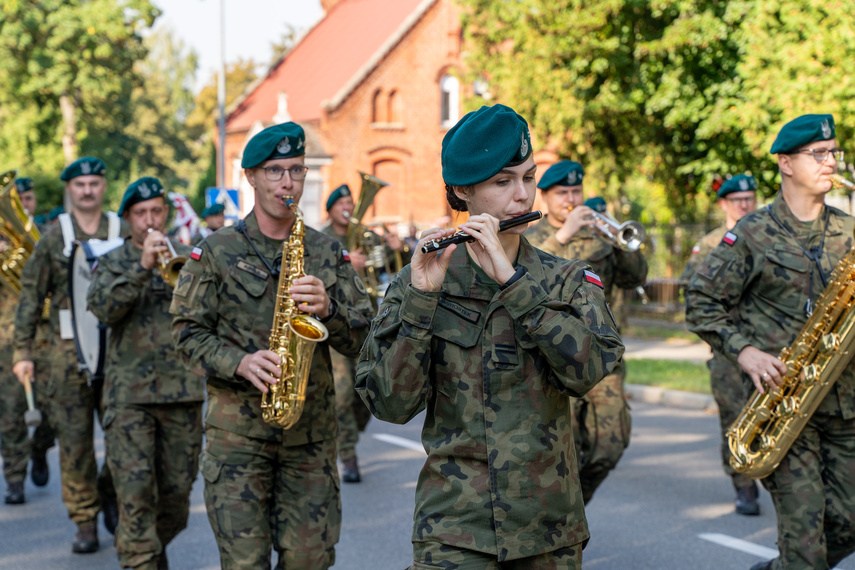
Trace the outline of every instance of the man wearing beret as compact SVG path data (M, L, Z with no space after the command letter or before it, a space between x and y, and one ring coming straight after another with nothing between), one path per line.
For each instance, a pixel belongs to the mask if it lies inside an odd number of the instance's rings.
M756 482L736 472L730 464L730 450L727 442L726 433L738 416L747 401L751 391L751 385L743 376L740 368L728 358L713 349L713 357L706 363L710 371L711 389L718 406L722 439L721 447L724 472L730 476L736 493L735 508L738 514L753 516L759 514L758 491ZM757 183L753 176L739 174L728 179L722 184L717 193L717 203L725 215L725 220L719 227L707 234L693 247L690 258L680 278L680 285L685 288L698 266L713 249L719 244L726 233L731 230L741 218L755 209Z
M372 415L354 390L356 359L346 357L332 350L331 355L336 388L336 410L339 427L337 442L339 457L343 464L342 481L349 483L356 483L361 481L356 450L360 432L364 431ZM385 233L385 245L378 235L364 228L362 242L364 246L346 253L358 275L365 281L368 258L362 247L372 248L383 245L386 266L393 267L396 252L400 255L403 264L409 263L412 253L395 232ZM329 223L320 231L341 243L343 248L347 248L346 237L354 207L354 202L348 185L342 184L331 193L326 202ZM379 286L375 274L374 287ZM375 268L378 273L383 268Z
M72 546L73 553L90 553L98 550L97 515L103 508L108 531L114 529L117 519L114 490L107 465L98 473L93 438L94 413L100 408L100 384L90 385L87 376L79 370L71 323L68 289L71 248L74 240L109 239L123 234L121 220L113 213L102 213L102 202L106 186L106 167L99 158L84 157L67 166L61 175L71 203L71 214L59 214L59 223L45 232L25 266L22 279L23 286L15 318L13 370L22 383L25 376L34 377L34 352L37 330L46 298L50 297L51 348L54 355L49 383L42 373L34 378L36 384L45 383L54 403L53 410L59 438L62 495L70 517L79 528Z
M201 216L204 220L208 229L212 232L216 231L225 226L224 208L224 204L216 203L204 209Z
M191 488L197 473L202 439L201 409L204 396L202 378L185 367L172 342L170 306L173 290L159 272L159 258L190 255L190 248L168 238L164 233L169 210L162 183L156 178L144 177L128 186L118 212L129 223L130 235L121 246L100 257L88 295L89 308L101 322L111 327L106 361L103 399L106 454L118 496L119 516L115 544L120 565L124 568L167 568L166 546L187 525Z
M183 269L171 303L175 345L192 369L205 376L208 396L206 419L206 444L201 460L208 517L216 538L223 568L269 568L271 548L277 552L279 567L321 569L333 565L340 529L341 511L336 454L335 395L329 353L331 347L348 356L356 356L365 337L373 309L350 263L346 261L338 242L308 227L302 240L305 276L290 281L289 294L302 311L314 315L327 327L330 336L315 349L310 368L304 408L298 422L287 430L262 420L261 397L280 379L280 358L268 349L275 312L285 310L276 303L281 271L292 271L282 255L298 216L285 202L301 200L306 172L304 130L291 122L269 127L253 137L245 148L241 164L255 195L255 207L246 218L209 236L195 248Z
M852 247L855 219L823 202L832 185L831 177L842 154L835 137L834 121L832 115L804 115L783 126L772 147L781 176L781 189L770 206L745 215L701 263L689 283L687 294L687 324L716 350L740 366L759 392L779 389L787 366L776 357L782 349L791 345L811 313L836 264ZM855 367L849 362L776 469L762 481L772 498L777 513L779 557L755 565L752 569L823 569L832 567L855 550Z
M597 221L592 215L595 210L605 211L605 201L599 197L593 197L586 201L583 183L585 173L581 163L565 160L553 165L545 172L538 185L549 213L538 224L528 229L526 235L533 245L547 252L566 259L579 259L589 262L602 281L606 300L611 304L613 287L635 288L646 283L648 265L640 251L625 251L604 237L603 233L595 228ZM580 478L585 502L590 501L594 492L618 462L630 440L631 419L624 392L626 369L622 360L614 371L582 398L573 400L574 437L580 470Z

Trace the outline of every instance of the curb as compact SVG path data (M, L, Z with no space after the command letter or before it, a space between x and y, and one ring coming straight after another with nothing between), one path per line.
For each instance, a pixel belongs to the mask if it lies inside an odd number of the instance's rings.
M627 400L685 409L701 410L713 414L718 414L718 407L713 397L708 395L672 390L649 386L630 384L625 384L625 393Z

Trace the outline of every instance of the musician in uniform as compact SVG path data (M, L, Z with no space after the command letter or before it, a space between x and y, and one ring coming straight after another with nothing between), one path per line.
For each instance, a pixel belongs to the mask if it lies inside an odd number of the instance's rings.
M755 481L740 474L733 469L729 462L731 454L727 442L726 433L738 416L751 392L751 384L743 376L740 367L717 351L713 349L713 357L706 363L710 371L711 388L719 410L722 443L721 447L724 471L731 478L736 495L735 500L735 509L738 514L753 516L759 514L758 489ZM680 278L680 284L684 289L702 261L721 241L725 234L732 229L741 218L756 208L756 180L751 175L739 174L725 181L717 192L718 204L725 214L725 220L719 227L707 234L693 247L691 256Z
M58 215L59 223L45 232L25 266L22 278L23 285L15 317L13 370L21 382L25 375L34 376L34 345L45 299L50 295L50 311L52 367L48 389L53 402L53 412L59 440L63 500L73 521L79 527L71 549L77 553L90 553L98 550L97 513L103 509L108 530L115 529L118 515L113 486L106 464L98 474L93 437L94 413L100 409L101 385L89 385L88 378L79 368L70 320L69 273L71 246L74 240L106 239L123 235L126 228L115 214L102 213L102 201L106 186L106 166L99 158L84 157L67 166L60 175L71 203L72 213ZM34 377L37 383L46 379L42 375Z
M526 235L533 245L549 253L565 259L580 259L589 263L602 280L606 302L612 303L614 287L633 288L643 285L646 281L648 265L640 251L624 251L595 227L597 221L593 216L594 210L605 210L605 201L598 197L585 200L583 181L585 173L582 164L566 159L553 165L545 172L538 185L548 213L538 224L528 229ZM574 422L574 434L584 501L588 504L597 488L617 464L630 440L631 418L624 391L626 372L625 364L622 360L609 375L582 398L573 400Z
M49 469L45 454L53 446L56 435L50 416L50 403L45 385L34 387L34 404L41 414L41 423L34 431L32 441L28 436L28 431L25 421L27 406L24 387L18 382L11 369L13 353L12 339L15 309L18 299L11 288L2 285L0 289L0 454L3 460L3 472L7 485L5 504L23 504L25 500L24 485L28 462L32 460L31 479L36 486L45 486L49 479ZM35 212L37 200L32 179L23 177L15 179L14 183L22 205L27 214L31 215ZM50 368L45 361L44 351L37 350L35 370L46 381ZM43 319L37 335L36 346L41 349L49 336L45 334L45 320ZM0 248L9 247L5 241L0 241Z
M855 219L823 203L842 152L838 149L832 115L804 115L783 126L770 151L777 156L782 188L770 206L745 215L698 267L687 288L687 322L690 328L721 353L738 364L760 392L779 388L787 368L777 357L779 351L793 343L835 267L853 244ZM855 366L849 363L776 469L761 482L771 494L777 515L779 557L756 565L752 569L823 569L832 567L855 550Z
M534 248L522 235L525 224L498 234L499 222L530 213L535 196L535 165L526 121L507 106L497 105L466 114L443 138L441 155L447 200L452 208L471 215L459 230L475 239L470 244L450 246L439 254L420 251L426 240L450 236L454 230L429 229L420 241L410 265L400 272L387 292L359 360L356 388L377 419L403 424L426 409L422 441L428 456L417 483L413 536L415 570L444 567L580 569L583 543L589 538L573 443L569 396L581 397L614 369L624 350L604 298L600 280L583 261L562 259Z
M361 481L356 450L360 432L364 430L372 416L362 401L356 394L354 387L356 359L344 356L331 349L331 357L336 389L336 411L339 429L337 438L338 454L343 466L342 481L349 483L356 483ZM348 185L344 184L336 188L327 199L326 208L329 218L329 223L321 229L322 233L340 242L343 248L347 247L347 232L354 209L352 194ZM385 233L384 253L387 265L393 266L396 252L402 256L403 263L409 263L411 256L409 249L394 232ZM357 272L362 273L366 265L367 257L360 247L353 251L348 251L347 255ZM370 231L371 247L382 244L381 237Z
M174 342L193 369L206 376L208 399L206 419L206 443L201 462L208 516L218 544L223 568L269 568L271 545L279 557L279 568L328 568L334 561L341 520L339 481L336 463L334 389L328 348L355 357L367 333L372 307L353 268L344 258L339 243L308 227L302 244L305 254L305 276L291 281L290 295L303 311L316 315L327 327L330 337L314 350L303 413L297 423L287 431L262 419L261 398L280 377L279 356L267 349L275 312L284 310L276 302L283 243L288 241L296 216L285 202L288 197L299 203L305 178L305 134L300 126L291 122L269 127L252 138L243 153L242 166L255 194L255 208L245 219L210 236L195 248L183 270L172 300Z
M224 204L216 203L204 209L201 216L204 220L209 233L212 233L225 226L224 209L225 211Z
M118 212L130 225L130 236L123 245L100 257L88 295L89 308L99 320L110 327L103 395L106 454L118 496L119 516L115 543L120 565L124 568L167 568L166 546L187 525L191 489L197 473L202 440L201 410L204 393L202 378L182 367L171 337L172 316L168 313L173 291L158 270L160 257L173 255L166 244L165 227L169 211L162 184L154 177L144 177L128 186ZM190 248L170 239L174 255L187 257Z

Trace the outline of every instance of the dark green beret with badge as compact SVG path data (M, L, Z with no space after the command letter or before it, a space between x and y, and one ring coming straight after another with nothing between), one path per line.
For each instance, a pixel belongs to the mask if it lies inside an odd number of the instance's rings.
M498 104L491 107L483 106L478 110L467 114L447 132L443 139L441 152L442 174L445 183L452 186L469 186L488 180L506 166L516 166L525 161L531 154L531 145L528 125L524 118L507 106Z
M537 186L539 188L544 191L548 191L553 185L570 186L575 186L583 184L584 173L584 169L580 163L568 160L564 160L553 165L545 172Z
M328 213L336 201L344 197L351 196L351 192L347 184L342 184L331 193L326 203L326 209Z
M56 219L57 219L60 214L64 213L64 207L62 206L57 206L50 210L48 214L48 221L52 221Z
M66 167L61 174L60 179L66 182L77 177L87 175L95 175L106 176L106 165L101 159L94 157L82 157Z
M223 204L219 203L216 203L202 210L201 216L203 219L209 216L215 216L213 215L223 214L225 209Z
M162 184L157 178L151 177L143 177L129 185L124 194L118 213L121 216L131 207L136 204L154 198L163 197L165 193Z
M15 183L16 189L19 195L34 189L34 185L33 180L27 177L15 178Z
M786 154L812 142L835 139L835 130L834 119L831 114L809 114L796 118L782 127L770 151L771 154Z
M269 127L258 133L251 139L244 150L241 167L246 169L255 167L268 160L301 156L305 154L305 134L303 128L294 122L289 122Z
M720 199L735 192L756 191L757 185L755 178L752 176L741 174L733 177L725 181L719 189L716 195Z
M599 213L605 213L607 209L607 205L605 201L602 197L594 197L587 199L584 203L584 205L595 211Z

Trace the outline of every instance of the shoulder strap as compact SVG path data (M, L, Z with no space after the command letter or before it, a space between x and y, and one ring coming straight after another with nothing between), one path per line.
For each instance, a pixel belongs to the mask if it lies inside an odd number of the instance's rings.
M108 239L112 240L119 237L120 229L121 225L119 217L116 212L108 211L106 214L108 218Z
M58 218L62 232L64 245L63 254L66 257L70 257L73 244L75 240L75 236L71 216L69 213L60 213Z

